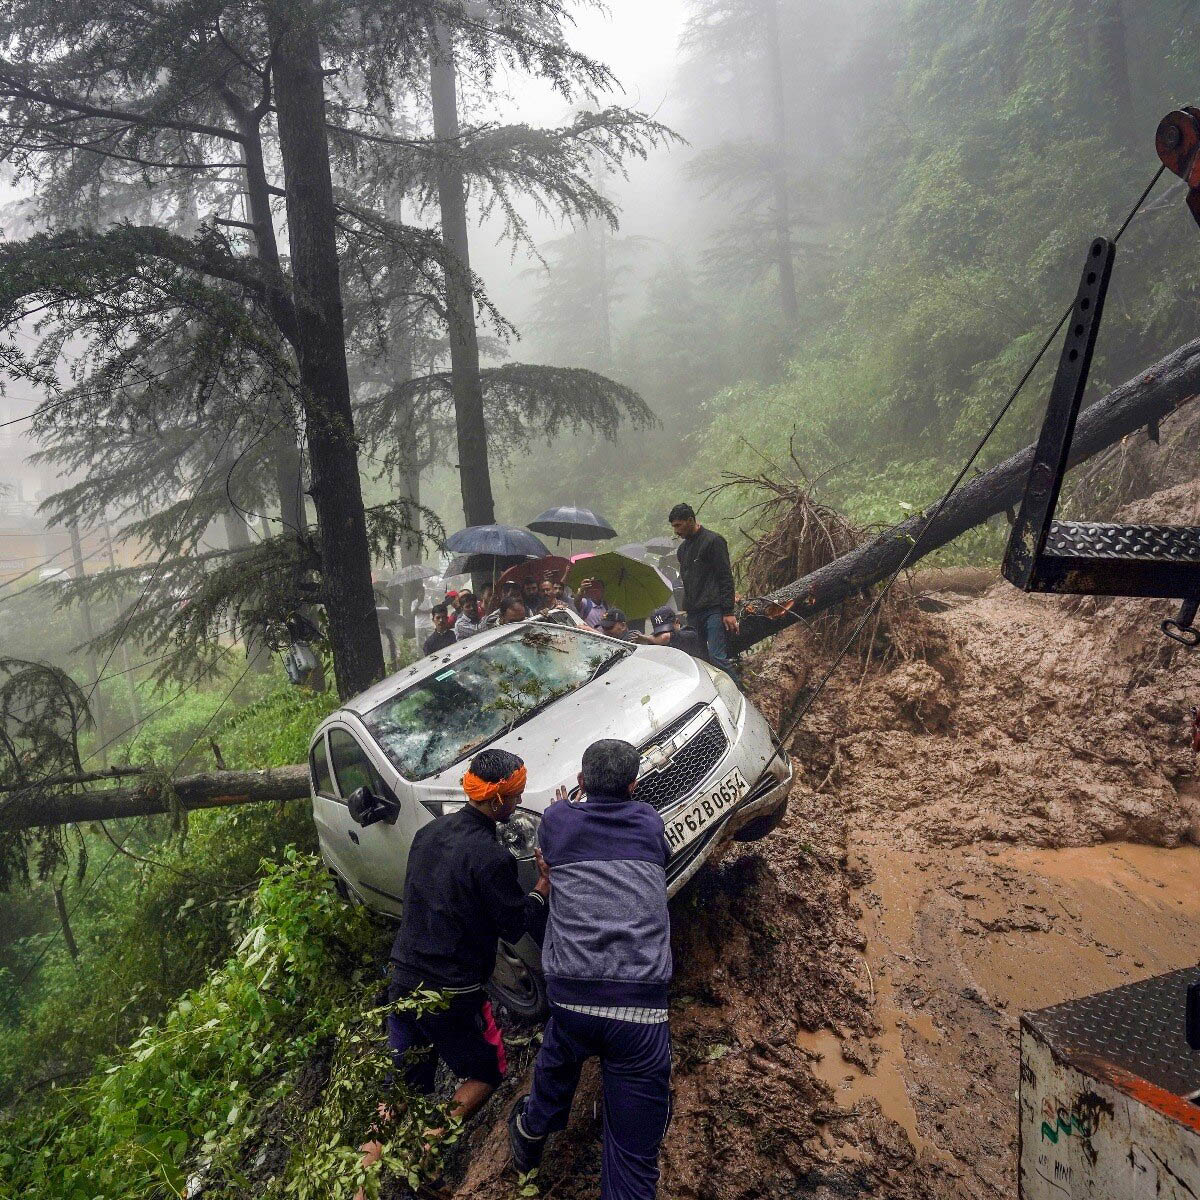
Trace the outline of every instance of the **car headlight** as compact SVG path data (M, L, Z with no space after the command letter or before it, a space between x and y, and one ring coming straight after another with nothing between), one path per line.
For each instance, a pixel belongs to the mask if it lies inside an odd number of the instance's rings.
M745 698L731 677L725 672L707 663L701 663L710 675L718 695L725 704L734 725L739 724L745 704Z
M541 818L539 814L524 808L517 808L508 822L497 824L497 832L500 843L507 848L518 860L533 859Z

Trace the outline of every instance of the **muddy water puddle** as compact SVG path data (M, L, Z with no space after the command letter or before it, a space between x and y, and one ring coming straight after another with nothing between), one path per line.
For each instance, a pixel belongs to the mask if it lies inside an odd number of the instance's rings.
M833 1031L801 1032L797 1043L817 1059L812 1067L846 1110L870 1098L904 1130L923 1159L944 1162L952 1157L991 1187L1004 1188L1013 1176L1015 1147L1018 1024L1020 1013L1196 962L1200 953L1200 847L1190 846L1170 850L1123 843L1071 849L1028 849L1019 847L900 849L883 833L872 831L851 836L851 857L870 880L854 894L863 912L859 924L867 941L863 973L868 973L877 1032L866 1047L844 1044ZM844 1055L874 1061L868 1073Z

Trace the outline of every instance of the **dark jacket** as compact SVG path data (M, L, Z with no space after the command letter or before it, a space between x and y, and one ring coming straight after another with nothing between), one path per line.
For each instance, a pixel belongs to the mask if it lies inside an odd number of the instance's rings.
M551 903L542 956L549 1000L562 1004L665 1007L672 966L665 869L670 856L662 819L652 806L635 798L589 795L583 800L555 802L545 813L539 835L541 849L551 869Z
M412 841L407 865L402 922L391 952L398 984L409 987L423 985L437 989L463 989L483 986L493 971L498 937L515 944L527 931L540 941L545 928L546 902L536 893L525 894L519 884L516 859L498 842L494 823L465 802L461 808L422 827Z
M448 628L439 634L436 630L425 639L422 649L424 655L428 656L456 644L457 639L452 628Z
M723 615L733 615L735 590L727 543L722 536L703 526L695 535L682 541L677 551L684 591L684 606L690 616L701 609L719 609Z
M706 646L694 629L686 628L672 630L668 644L672 648L679 649L694 657L707 661L707 655Z

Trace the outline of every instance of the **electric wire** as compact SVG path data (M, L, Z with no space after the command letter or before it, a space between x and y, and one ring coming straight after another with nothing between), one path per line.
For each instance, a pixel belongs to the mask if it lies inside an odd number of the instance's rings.
M18 582L23 578L46 567L52 561L71 551L69 545L57 553L27 569L25 571L0 585L0 587L7 587ZM18 589L0 596L0 605L19 596L24 594L32 589ZM107 547L103 545L82 556L82 561L86 563L100 554L105 552ZM34 587L50 581L39 581Z
M217 707L177 760L166 780L170 783L200 738L209 728L251 669L253 663L249 663L230 687ZM83 902L98 883L114 860L122 853L134 832L132 828L118 843L114 841L114 848L66 916L68 925L72 916L77 914ZM17 982L14 989L17 993L21 991L55 945L62 931L61 923L51 934L38 956ZM182 691L154 712L178 699ZM158 867L164 865L145 860L150 865ZM106 835L113 841L106 828Z
M776 736L777 747L782 750L799 723L807 714L884 600L895 582L913 559L923 539L943 510L1008 412L1074 309L1073 300L1045 340L947 490L943 494L901 561L858 622L824 674L780 734ZM1112 238L1114 245L1118 242L1165 171L1165 166L1160 166L1144 189Z
M137 612L147 595L170 552L169 546L158 559L115 639L84 698L85 707L89 707L92 698L114 655L124 639ZM188 502L180 519L178 527L181 531L212 470L222 455L233 431L232 426L207 466L203 477ZM27 788L11 795L0 807L0 815L33 789L53 785L57 780L52 776L45 776L30 783ZM58 779L70 778L69 773L59 772Z

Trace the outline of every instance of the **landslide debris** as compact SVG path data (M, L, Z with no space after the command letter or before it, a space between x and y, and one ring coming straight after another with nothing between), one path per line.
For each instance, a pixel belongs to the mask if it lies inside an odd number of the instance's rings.
M764 842L734 848L672 905L677 973L672 1002L675 1114L663 1152L661 1196L693 1200L741 1200L752 1197L1008 1197L1015 1193L1019 1013L1182 965L1200 957L1200 794L1190 742L1190 707L1200 701L1200 659L1162 638L1157 628L1168 604L1026 597L1000 582L979 596L941 590L875 634L905 648L880 666L849 658L790 740L797 772L787 821ZM829 663L829 640L795 628L775 639L751 672L751 690L759 706L777 723L802 703ZM597 1073L585 1074L570 1127L552 1146L540 1179L544 1195L570 1200L598 1195L600 1118ZM503 1115L528 1078L522 1071L475 1129L463 1175L447 1191L463 1200L516 1194L504 1140ZM1200 497L1171 490L1144 503L1170 520Z

